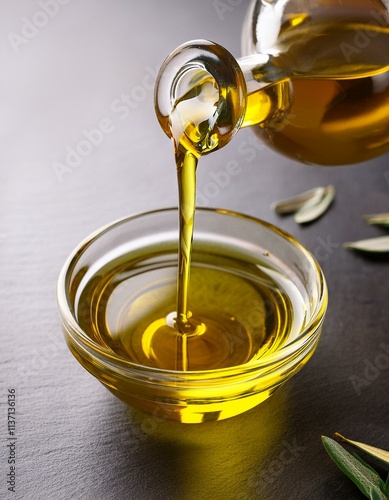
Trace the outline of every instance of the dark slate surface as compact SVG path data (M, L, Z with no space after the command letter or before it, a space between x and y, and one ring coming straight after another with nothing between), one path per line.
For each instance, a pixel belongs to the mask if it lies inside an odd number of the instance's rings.
M63 262L75 245L97 227L127 214L177 203L172 150L154 118L151 87L154 71L168 53L185 40L202 37L216 40L239 55L241 25L247 2L220 2L229 8L221 15L216 2L93 0L62 4L44 24L39 2L3 0L0 4L1 123L0 216L1 392L0 498L29 500L206 499L324 500L362 498L355 486L339 472L322 447L319 436L339 431L352 438L389 449L389 367L367 374L366 367L382 358L383 346L388 346L388 260L368 258L341 249L342 242L384 233L361 222L361 214L388 211L389 177L388 156L360 166L337 168L317 168L300 165L260 147L253 161L239 153L239 145L252 137L250 130L241 131L232 144L201 162L199 169L199 191L209 194L210 172L217 173L233 158L242 170L229 184L203 203L239 211L266 219L291 232L318 257L329 283L330 305L321 343L310 363L271 399L244 415L223 422L189 426L158 422L124 407L72 358L62 339L55 298L56 279ZM318 185L333 183L337 189L337 199L327 214L314 224L299 228L291 218L279 218L269 208L271 202ZM110 130L76 167L57 178L52 164L65 162L67 152L85 138L83 133L102 125ZM7 390L16 390L16 493L7 491L8 457ZM34 19L44 25L18 45L9 33L22 36L26 20ZM130 111L119 107L123 93L138 97ZM352 379L370 377L359 390L353 386Z

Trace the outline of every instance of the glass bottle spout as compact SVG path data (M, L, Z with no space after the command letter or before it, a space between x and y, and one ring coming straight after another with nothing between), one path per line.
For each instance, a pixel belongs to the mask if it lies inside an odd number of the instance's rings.
M155 92L155 109L160 124L165 133L174 140L183 141L187 150L191 150L197 157L227 144L240 128L245 114L247 93L245 80L242 71L234 57L223 47L207 40L196 40L184 44L177 48L164 62L157 77Z

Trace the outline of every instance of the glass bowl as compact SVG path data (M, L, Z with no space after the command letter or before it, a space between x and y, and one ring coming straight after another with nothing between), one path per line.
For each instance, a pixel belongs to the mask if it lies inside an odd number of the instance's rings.
M168 208L134 215L114 222L96 231L78 246L68 258L59 276L57 294L64 335L69 348L78 361L116 396L128 404L160 420L174 420L186 423L196 423L232 417L252 408L266 399L304 366L317 348L327 305L327 289L323 273L313 256L290 235L270 224L248 216L223 210L200 208L196 210L192 263L193 287L200 290L193 300L194 314L198 307L208 308L216 324L221 313L233 327L231 331L222 332L215 342L209 342L206 336L192 340L207 357L204 365L194 365L185 371L175 368L169 335L151 339L139 333L139 324L151 314L155 302L165 302L166 312L173 314L170 294L174 301L178 244L178 209ZM146 345L148 357L137 356L137 349Z

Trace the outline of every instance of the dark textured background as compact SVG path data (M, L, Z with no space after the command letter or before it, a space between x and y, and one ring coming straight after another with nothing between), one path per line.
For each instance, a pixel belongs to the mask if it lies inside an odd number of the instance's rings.
M24 23L42 9L37 1L0 1L1 162L0 177L0 354L1 358L0 425L0 497L30 500L207 499L321 500L362 498L355 486L334 466L321 445L320 436L339 431L351 438L389 449L389 368L373 373L358 393L350 380L363 376L367 366L382 358L382 343L388 346L388 260L368 258L341 249L341 242L383 234L380 229L367 226L361 219L362 214L388 211L389 173L388 156L355 167L317 168L300 165L260 147L252 161L239 152L239 145L253 138L250 130L241 131L232 143L223 150L204 159L199 165L199 192L210 193L211 172L221 172L230 158L238 162L242 171L207 204L227 208L263 218L291 232L317 256L329 282L330 304L320 346L309 364L271 399L244 415L223 422L187 426L158 421L125 408L72 358L62 339L55 297L56 278L67 255L86 235L107 222L138 211L177 204L172 148L155 119L151 89L138 90L145 78L180 42L201 37L216 40L235 54L240 54L240 33L247 2L220 1L229 8L220 16L213 1L144 0L139 2L119 0L71 0L16 51L11 45L9 33L20 34ZM279 218L269 208L272 201L330 182L337 188L337 199L326 216L306 227L298 227L291 218ZM67 147L75 147L83 138L83 130L95 129L103 118L110 118L112 131L82 161L80 165L58 179L53 168L54 161L64 163ZM7 389L16 388L17 408L16 493L7 492ZM138 92L141 97L128 115L111 110L122 94Z

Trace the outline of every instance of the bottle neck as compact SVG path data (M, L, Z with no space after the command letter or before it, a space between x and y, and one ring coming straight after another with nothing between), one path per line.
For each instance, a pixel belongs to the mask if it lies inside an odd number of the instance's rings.
M247 97L245 114L241 126L242 128L263 123L284 111L289 107L291 100L292 90L290 82L290 76L287 71L273 64L272 56L265 54L256 54L239 58L237 62L242 71L246 86Z

